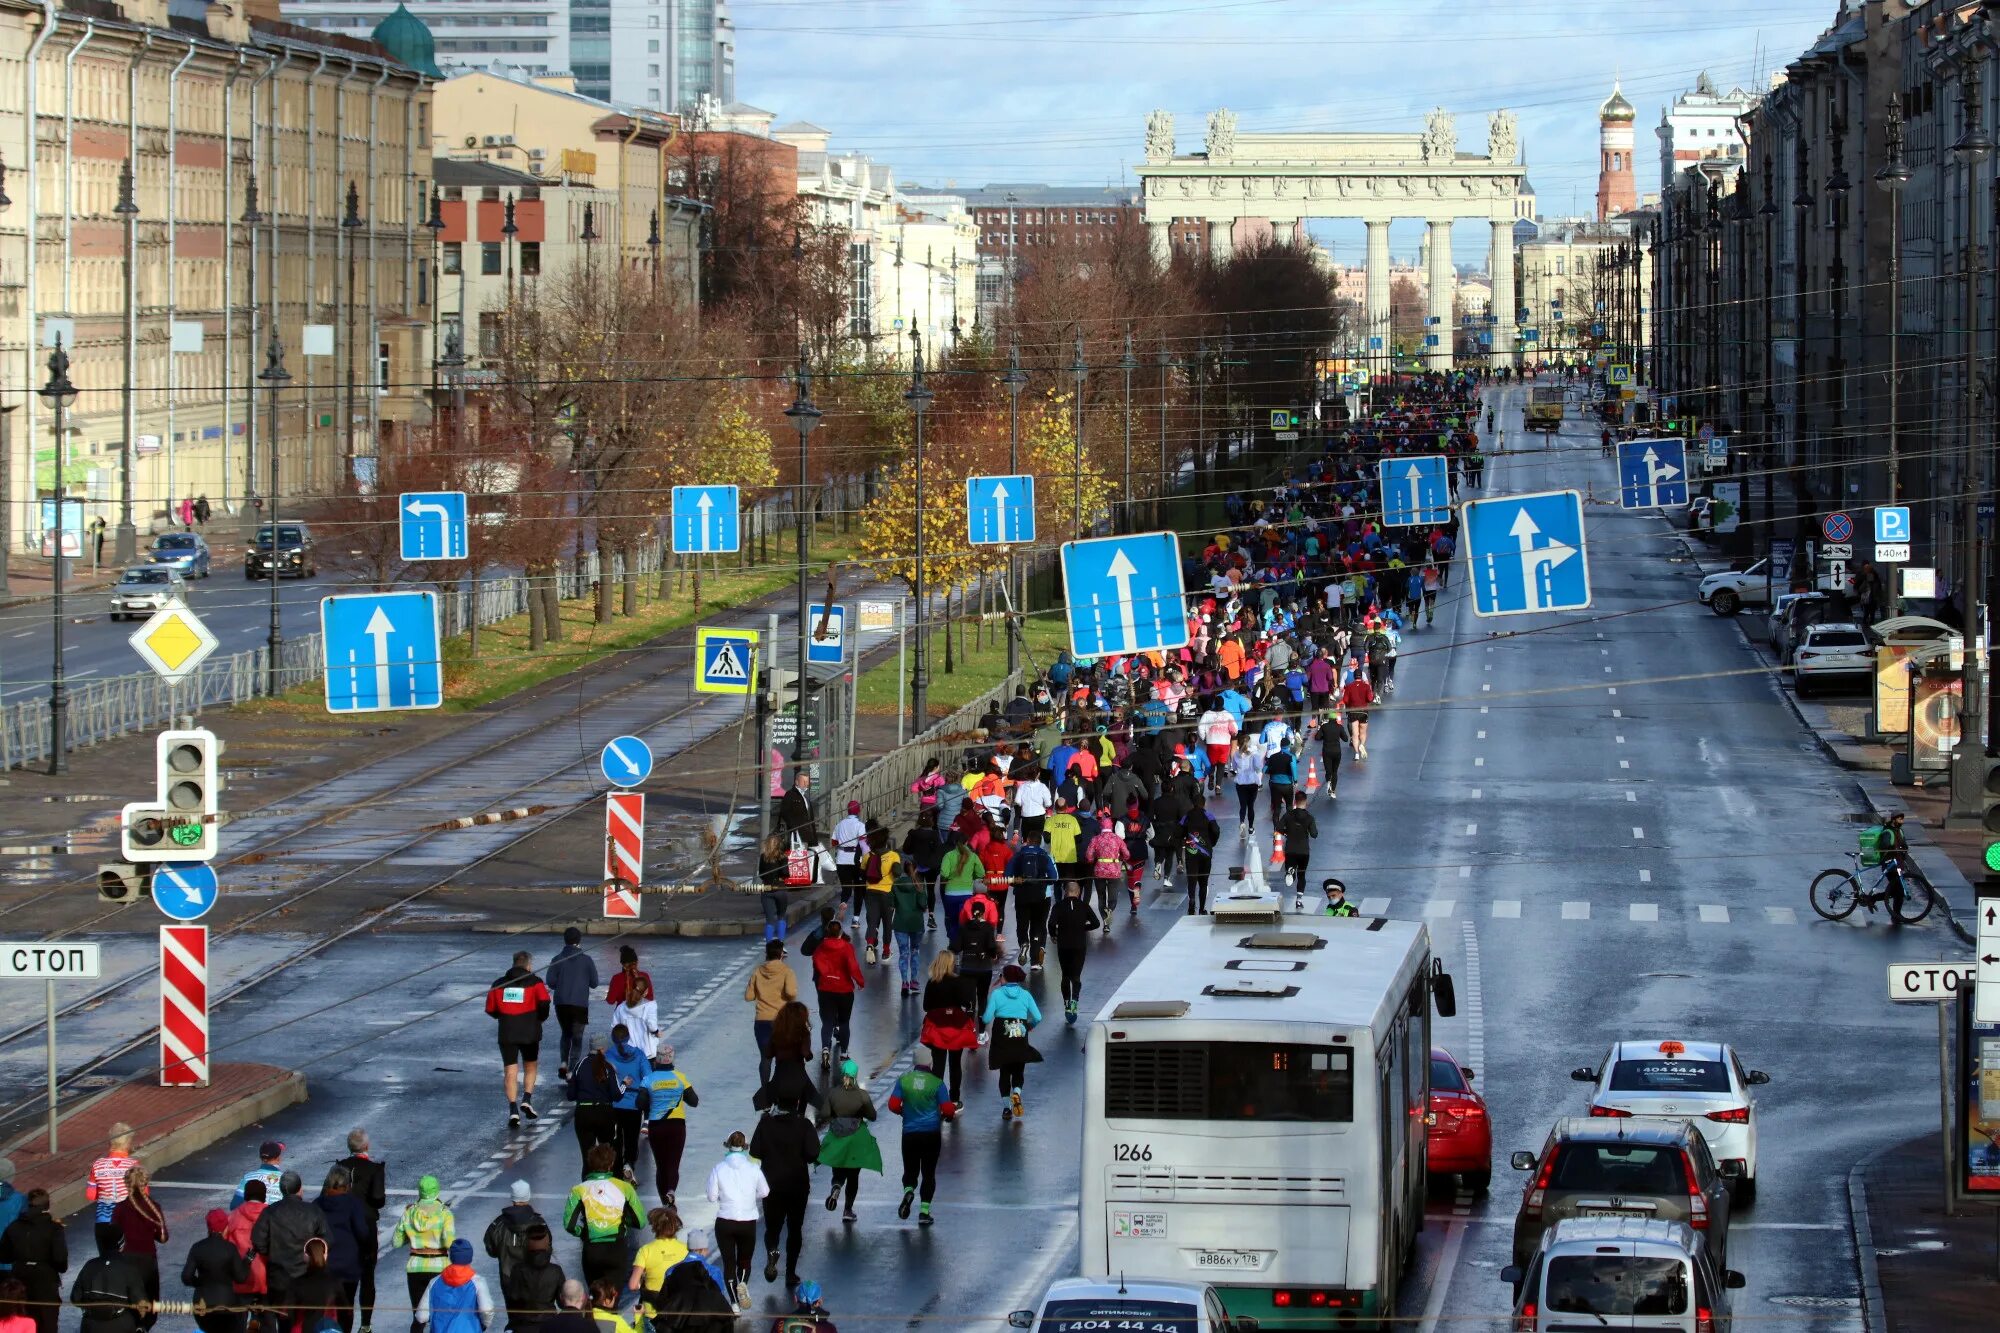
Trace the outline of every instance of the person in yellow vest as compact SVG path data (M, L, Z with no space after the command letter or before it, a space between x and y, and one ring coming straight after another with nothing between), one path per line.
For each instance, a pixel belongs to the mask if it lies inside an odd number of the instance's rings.
M656 1185L662 1205L673 1208L686 1141L686 1109L699 1106L699 1096L691 1082L676 1068L674 1047L663 1042L655 1055L647 1082L649 1100L647 1130L656 1172Z

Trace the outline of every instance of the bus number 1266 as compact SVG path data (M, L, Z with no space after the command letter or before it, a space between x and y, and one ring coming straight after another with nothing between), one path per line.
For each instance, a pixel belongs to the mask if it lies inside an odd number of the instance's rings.
M1120 1162L1150 1162L1154 1156L1150 1144L1115 1143L1114 1148L1114 1160Z

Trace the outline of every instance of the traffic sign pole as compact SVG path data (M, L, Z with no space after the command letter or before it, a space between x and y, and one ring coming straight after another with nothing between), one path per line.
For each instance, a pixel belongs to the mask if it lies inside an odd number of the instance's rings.
M160 1025L161 1085L168 1086L207 1087L210 1081L209 976L209 935L206 927L197 925L166 925L160 931Z
M43 978L45 988L46 1071L48 1153L53 1158L59 1151L58 1125L57 1022L55 983L58 978L96 979L101 973L99 945L93 944L68 944L46 945L0 942L0 976L22 979Z

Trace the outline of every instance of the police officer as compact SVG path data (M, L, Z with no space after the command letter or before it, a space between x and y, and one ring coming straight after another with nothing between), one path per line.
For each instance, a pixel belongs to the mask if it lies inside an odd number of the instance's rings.
M1333 917L1357 917L1358 912L1355 906L1346 900L1343 882L1336 878L1329 877L1323 881L1322 887L1325 897L1324 914Z

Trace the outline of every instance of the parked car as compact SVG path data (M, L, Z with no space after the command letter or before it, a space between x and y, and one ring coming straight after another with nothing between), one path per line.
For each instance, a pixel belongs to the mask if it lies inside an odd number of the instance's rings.
M1825 592L1794 593L1779 594L1773 613L1770 633L1771 647L1782 665L1788 665L1805 629L1826 619L1833 611L1833 598Z
M245 580L273 575L280 577L309 578L317 575L316 550L311 532L304 523L283 522L259 527L245 555Z
M1457 1174L1466 1188L1476 1194L1486 1193L1492 1178L1492 1140L1491 1123L1483 1097L1471 1087L1476 1071L1459 1063L1444 1047L1431 1048L1431 1085L1427 1139L1428 1172L1431 1179Z
M1730 1326L1728 1291L1744 1287L1744 1277L1712 1258L1695 1232L1682 1223L1623 1218L1577 1218L1564 1221L1549 1231L1531 1262L1504 1267L1502 1277L1516 1284L1514 1328L1518 1333L1605 1328L1644 1329L1651 1333L1725 1333Z
M1766 601L1767 591L1765 572L1769 561L1759 560L1746 566L1710 574L1702 579L1697 590L1698 600L1707 605L1718 615L1733 616L1746 604L1762 604Z
M1717 1164L1701 1133L1687 1120L1667 1117L1569 1116L1555 1122L1540 1153L1516 1152L1509 1159L1515 1170L1533 1173L1524 1191L1513 1230L1512 1255L1514 1263L1526 1266L1546 1231L1568 1217L1599 1217L1655 1219L1684 1223L1710 1236L1715 1254L1725 1255L1732 1202L1728 1176Z
M1707 537L1712 524L1711 513L1713 501L1711 496L1697 496L1692 499L1684 512L1684 524L1691 533Z
M1742 1204L1754 1203L1757 1171L1757 1125L1752 1087L1770 1083L1769 1074L1744 1068L1733 1049L1726 1042L1661 1040L1615 1042L1602 1066L1573 1069L1571 1078L1595 1085L1588 1107L1592 1117L1671 1116L1688 1120L1702 1133L1714 1158L1726 1168L1734 1162L1739 1169L1736 1194Z
M211 573L211 552L204 538L199 534L188 532L167 532L156 537L149 553L152 563L169 566L180 572L184 578L208 578Z
M1157 1329L1164 1333L1256 1333L1257 1321L1246 1317L1229 1319L1213 1286L1183 1279L1152 1279L1119 1277L1072 1277L1054 1282L1034 1309L1013 1310L1008 1317L1010 1327L1044 1333L1075 1333L1103 1329Z
M160 610L170 600L186 598L186 585L179 572L167 565L147 564L126 568L110 592L110 619L115 622L129 618L142 618Z
M1875 665L1868 636L1858 624L1842 622L1826 622L1807 626L1792 657L1797 694L1805 696L1828 684L1858 685L1867 682L1873 675Z

